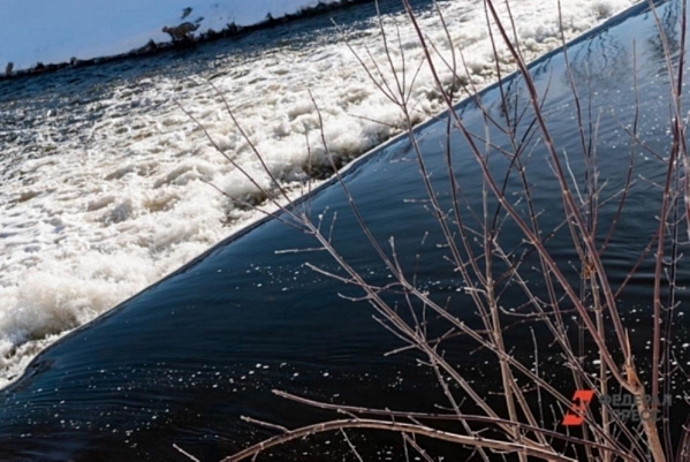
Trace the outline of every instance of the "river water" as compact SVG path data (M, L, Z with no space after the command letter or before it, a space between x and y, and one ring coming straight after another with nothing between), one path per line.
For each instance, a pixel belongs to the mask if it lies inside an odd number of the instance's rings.
M260 203L262 194L210 146L203 133L175 103L179 103L201 121L223 149L230 151L235 161L267 187L270 182L226 114L223 102L206 81L220 88L255 145L264 153L272 174L298 196L305 181L326 176L315 109L309 99L309 90L323 111L329 148L340 164L348 162L401 130L402 120L396 108L374 86L346 43L362 56L382 61L385 57L373 3L261 31L237 41L222 41L187 50L88 68L67 69L33 78L0 81L0 182L0 256L0 386L17 376L36 353L66 332L89 321L169 273L261 215L237 207L205 182L210 182L232 197ZM468 80L480 87L494 80L496 74L481 1L441 2L453 42L462 50L469 69ZM512 5L528 60L559 44L557 4L533 0ZM633 2L629 0L582 0L562 6L566 38L583 32ZM423 54L397 0L380 3L389 32L397 21L406 53L409 83ZM429 72L422 68L412 94L415 119L421 122L437 112L442 105ZM448 56L448 41L428 0L415 2L422 27L430 32L439 52ZM504 49L500 58L510 68ZM306 138L313 149L309 160ZM447 71L441 78L451 81Z
M337 265L322 252L289 252L315 246L313 239L275 220L266 220L228 239L178 271L53 345L30 364L27 373L0 394L0 449L7 460L178 460L173 443L204 460L215 460L274 432L240 420L242 415L291 427L329 416L272 395L276 388L326 401L412 410L431 409L445 400L434 375L411 354L383 355L402 344L373 320L370 305L343 299L340 295L358 296L358 291L308 269L306 262L337 273ZM70 286L73 274L101 277L104 293L150 272L154 279L170 270L170 262L191 258L242 221L245 211L230 208L198 178L207 178L222 189L251 188L220 160L200 134L165 121L185 117L168 101L175 96L188 106L194 99L218 97L186 77L192 65L213 76L214 65L190 52L155 59L168 60L169 92L160 92L159 84L125 103L120 116L98 119L111 127L84 137L81 162L109 162L95 189L73 209L103 225L89 228L63 214L50 222L34 218L57 236L56 254L80 254L88 263L88 272L76 257L59 273L38 272L16 284L17 300L53 297L52 302L78 305L80 293ZM635 116L635 78L641 99L638 137L658 153L668 152L668 83L657 29L648 10L641 9L588 35L569 48L572 67L583 101L591 101L590 122L597 121L596 143L605 197L617 197L631 161L630 138L625 132ZM476 313L446 257L447 250L430 211L410 142L403 137L370 153L347 171L346 182L374 236L382 242L394 235L402 266L416 275L417 284L465 322L476 322ZM661 194L653 184L663 178L664 165L643 149L633 151L635 184L604 260L614 286L623 280L652 235ZM17 197L14 204L37 203L7 214L19 224L35 208L50 217L52 202L69 201L92 180L66 172L77 162L48 147L61 131L48 134L27 130L37 137L31 161L3 158L3 176L23 180L27 198ZM365 240L339 184L328 184L300 204L329 223L337 215L333 229L333 245L373 284L384 285L391 277ZM552 53L531 66L559 151L577 155L580 141L574 121L574 103L561 53ZM650 334L652 259L648 257L618 300L635 349L644 365ZM560 197L538 136L530 137L530 175L543 229L553 229L563 221ZM444 159L446 120L442 117L418 128L416 135L441 202L448 205L448 182ZM104 93L118 102L128 87L122 84L114 97L107 79L157 79L162 66L146 60L84 70L105 82L89 104L107 112L113 105L98 105ZM447 357L485 390L498 391L495 372L471 342L460 338L447 343ZM349 460L353 457L339 435L329 435L287 446L274 456L280 460ZM452 136L454 167L469 209L482 207L481 175L461 136ZM150 156L128 149L100 152L91 141L101 136L116 147L118 129L136 141L141 108L155 106L167 116L149 120L164 137L141 140ZM372 460L400 460L400 446L397 437L353 432L352 441ZM520 79L510 79L481 93L482 102L496 119L501 119L501 90L512 102L515 115L527 104ZM25 246L25 253L12 252L5 267L41 267L42 246L26 241L20 224L3 239ZM577 257L563 228L548 242L553 256L569 277L576 274ZM548 337L538 338L544 349L541 366L554 385L571 394L562 358L548 355ZM674 361L683 367L689 363L683 305L674 314ZM535 347L523 328L505 334L516 356L529 358ZM473 133L485 134L483 114L469 101L456 108ZM680 426L689 411L681 403L688 383L685 378L672 383L674 420ZM270 165L297 195L303 171L277 162ZM663 26L674 35L679 4L673 1L659 6ZM222 135L221 113L192 107L217 137ZM31 323L37 308L7 320L39 337ZM90 317L89 309L77 307L66 316L72 328ZM78 91L78 79L70 85L70 98L89 100L90 84ZM304 46L291 29L281 54ZM525 244L509 222L501 232L518 247ZM34 185L46 176L55 183L53 198ZM351 136L353 127L336 125L328 140ZM614 200L602 206L602 223L610 222L616 209ZM12 84L32 95L39 79ZM508 162L495 154L491 169L500 172ZM376 132L357 149L378 143L385 136ZM506 298L506 310L519 310L523 300ZM499 132L490 130L494 146L507 145ZM162 146L177 153L159 165ZM242 142L230 135L222 141L236 150ZM530 119L517 122L520 131L531 134ZM681 265L678 281L683 288L690 276ZM93 127L95 122L74 117L73 125ZM351 33L354 38L367 35L353 21ZM266 87L263 94L287 98L278 89ZM268 60L265 49L242 50ZM581 163L572 161L573 176L582 175ZM27 344L8 336L15 351ZM279 141L258 139L261 150ZM344 147L337 153L344 162L351 154ZM315 114L306 110L285 123ZM13 108L18 114L28 110L17 101ZM84 229L86 234L62 232L66 229ZM194 98L178 95L195 88ZM507 184L510 192L517 186L513 178ZM430 450L449 454L441 445ZM321 29L309 22L310 34ZM76 130L67 139L84 135ZM118 181L128 177L127 189ZM64 310L49 315L60 319Z

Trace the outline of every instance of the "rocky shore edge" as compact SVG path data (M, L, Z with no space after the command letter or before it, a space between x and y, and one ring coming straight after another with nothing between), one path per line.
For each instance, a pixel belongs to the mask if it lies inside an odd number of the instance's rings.
M40 62L29 68L14 71L12 62L7 64L4 74L0 74L0 81L25 76L33 76L71 67L82 67L129 59L135 57L149 56L169 50L187 48L200 44L217 40L231 38L237 39L259 30L266 29L285 24L296 20L325 14L332 11L364 3L372 2L374 0L339 0L329 3L320 2L312 7L303 7L298 12L275 18L269 13L263 21L249 26L242 26L231 23L227 24L222 30L218 31L211 29L197 35L188 35L181 39L177 39L171 34L171 41L157 43L152 39L145 45L120 54L81 60L75 57L66 62L45 64ZM166 27L164 29L174 30L175 27ZM184 23L176 27L184 26Z

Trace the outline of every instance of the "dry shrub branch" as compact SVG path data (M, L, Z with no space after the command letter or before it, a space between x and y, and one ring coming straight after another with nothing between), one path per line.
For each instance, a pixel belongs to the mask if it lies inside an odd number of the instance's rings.
M249 447L223 461L253 459L270 448L322 432L341 432L357 460L363 460L345 430L358 429L401 433L406 450L425 460L434 460L423 447L431 440L442 440L470 449L484 461L498 455L524 461L533 458L545 460L687 460L685 446L687 431L674 444L668 402L649 398L667 394L675 371L671 359L673 311L677 306L677 268L681 258L681 237L689 231L690 189L682 96L686 22L686 0L680 1L678 50L673 52L653 1L648 4L657 24L669 78L670 109L668 153L654 151L638 136L640 101L635 80L633 122L625 127L631 148L620 186L612 189L600 170L597 148L598 116L592 110L592 92L583 97L562 36L567 78L573 102L573 131L579 139L579 152L564 152L551 128L545 104L550 86L540 87L523 57L509 2L483 1L499 79L500 112L488 107L471 83L470 73L461 50L451 46L452 56L444 56L422 28L408 0L402 0L425 57L421 63L405 61L405 49L398 26L387 24L379 14L379 28L387 59L380 62L350 47L375 87L399 108L426 196L424 205L433 214L446 251L444 258L479 322L471 322L423 288L401 259L394 237L383 243L377 239L329 151L318 103L311 98L320 120L321 141L366 243L376 254L394 282L383 286L374 284L339 252L331 239L333 223L327 231L311 216L308 201L290 205L289 193L271 176L275 190L264 194L276 212L263 211L315 238L319 249L329 254L343 273L308 264L316 272L362 290L356 301L370 303L380 324L405 344L398 352L416 350L438 380L447 411L416 412L330 404L275 390L281 397L340 415L332 420L292 430L249 419L279 434ZM627 215L629 195L636 185L633 157L638 150L650 150L663 170L658 208L649 212L659 222L655 233L617 288L607 270L607 252L617 235L619 222ZM446 182L434 180L415 125L419 119L410 96L422 65L430 71L446 109L446 143L442 150ZM630 329L621 313L620 294L645 261L654 264L653 288L648 298L652 321L649 358L631 347ZM461 336L494 363L500 377L501 397L490 396L444 353L447 343ZM551 183L557 184L560 205L548 213L559 217L556 225L548 224L535 192L532 163L534 152L543 153ZM459 156L472 156L481 173L480 201L469 200L456 164ZM640 416L661 415L663 419L643 419L637 424L624 419L606 396L616 391L631 395ZM467 125L454 105L460 95L470 98L485 121L480 132ZM534 348L532 361L517 353L506 333L518 327L531 333ZM558 377L567 377L568 388L544 372L539 353L545 344L562 359ZM566 265L554 255L550 242L556 235L567 236L578 261ZM591 390L600 403L597 407L577 408L570 398L575 390ZM498 57L498 49L508 49L520 85L517 93ZM261 154L250 142L226 99L227 112L269 175ZM577 430L553 422L568 413L584 421ZM436 8L447 40L453 43L440 8ZM446 326L443 334L429 327L431 318ZM520 301L513 310L506 309L508 296ZM450 141L459 135L464 142L462 152ZM216 149L232 163L232 158L206 134Z

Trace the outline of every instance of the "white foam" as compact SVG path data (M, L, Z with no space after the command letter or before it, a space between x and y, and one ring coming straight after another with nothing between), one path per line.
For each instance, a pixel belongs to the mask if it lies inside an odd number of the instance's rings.
M128 80L117 86L109 99L90 102L94 110L106 105L105 115L93 126L74 123L69 136L63 136L61 121L70 114L67 106L61 114L46 114L38 132L18 131L19 140L34 139L32 160L19 141L4 148L4 159L25 159L3 179L0 200L0 313L0 385L8 382L41 349L66 332L90 320L164 276L259 215L238 209L206 183L210 181L234 198L253 199L257 189L213 149L201 130L173 103L174 98L201 121L221 147L265 188L271 184L249 147L232 125L219 97L203 82L194 85L156 76L137 82L142 92L134 93ZM311 164L326 164L318 130L318 118L306 89L310 89L321 110L330 151L344 160L354 158L398 132L403 123L398 109L375 88L342 39L331 36L297 49L286 47L265 50L255 55L218 57L214 84L225 94L250 138L264 155L272 174L297 193L308 162L306 136L312 149ZM480 87L495 80L492 49L486 31L483 1L441 2L456 50L462 50L471 70L469 81ZM512 11L528 60L560 44L556 0L526 0L512 3ZM633 0L584 0L563 2L565 37L572 38L614 13L633 4ZM443 108L429 71L423 69L412 92L416 120L421 121ZM400 25L409 82L423 53L403 15L385 18L389 28L395 21ZM378 62L385 61L377 24L372 18L367 29L349 35L350 45L364 56L368 47ZM419 22L442 53L449 54L446 38L433 11L420 15ZM508 54L502 49L498 59L510 69ZM451 83L448 71L441 78ZM17 116L25 109L14 106Z

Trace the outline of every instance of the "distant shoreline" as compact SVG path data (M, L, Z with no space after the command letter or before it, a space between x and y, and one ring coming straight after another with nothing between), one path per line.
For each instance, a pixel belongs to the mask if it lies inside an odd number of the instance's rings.
M284 15L278 18L273 18L269 13L263 21L247 26L239 26L233 22L226 25L222 30L218 31L211 29L187 40L169 41L157 43L151 39L147 44L124 53L82 60L74 57L68 62L50 63L46 64L39 62L28 68L0 74L0 81L34 76L57 71L66 68L74 68L91 66L120 61L136 57L151 56L170 50L190 48L200 44L225 39L236 39L244 37L256 31L267 29L292 22L296 20L318 16L334 11L365 3L369 3L374 0L339 0L329 3L320 2L315 6L301 8L298 12Z

